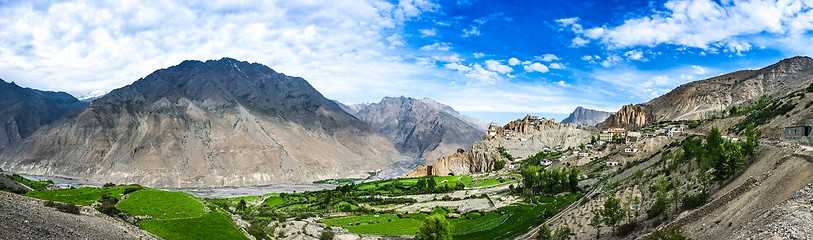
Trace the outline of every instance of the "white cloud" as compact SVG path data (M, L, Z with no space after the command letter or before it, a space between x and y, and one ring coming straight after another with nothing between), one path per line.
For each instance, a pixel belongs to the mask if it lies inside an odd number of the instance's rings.
M456 53L449 55L437 55L430 57L434 60L444 62L456 62L458 63L463 61L464 59L460 57L460 55Z
M524 70L527 72L537 72L544 73L549 71L548 67L539 63L532 63L532 64L524 66Z
M476 58L481 58L485 56L485 54L483 53L473 53L472 56Z
M478 27L474 26L469 29L464 29L462 35L461 33L461 37L467 37L476 36L480 35L480 31L479 31Z
M76 94L99 90L109 90L129 84L155 70L175 65L186 59L206 60L227 57L265 64L279 72L305 78L326 96L337 98L353 96L360 92L380 94L402 84L418 86L421 79L417 76L428 71L408 61L403 61L401 55L390 50L406 44L402 37L404 23L418 17L424 12L438 10L438 5L426 0L404 1L394 4L383 1L325 1L203 2L148 1L120 2L69 0L51 3L22 1L0 3L0 43L0 71L5 79L33 88L65 91Z
M587 61L588 61L593 59L593 56L587 55L584 56L580 59Z
M566 18L554 20L562 26L569 26L575 24L579 21L579 18L577 17L573 17L569 18Z
M510 58L508 61L509 65L511 66L515 66L521 63L517 58Z
M550 65L549 63L549 68L552 69L565 69L565 66L559 63L551 63Z
M579 37L575 37L572 41L571 45L569 46L572 48L576 48L581 47L587 45L590 41L586 39Z
M643 52L639 50L631 50L624 53L624 56L631 60L643 61L647 61L647 59L643 57Z
M601 63L601 65L605 67L609 67L614 65L622 61L623 60L620 56L616 55L608 55Z
M444 65L445 68L459 71L463 72L467 72L472 70L472 68L467 66L465 66L455 62L451 63L449 63Z
M436 42L436 43L429 45L424 46L420 48L420 50L427 51L437 50L438 51L447 51L451 49L451 44L447 43L442 43Z
M471 71L470 71L464 75L472 80L476 80L475 84L479 84L492 85L496 83L499 78L498 73L485 69L482 65L478 64L474 64Z
M539 57L535 57L536 61L537 60L546 62L557 61L561 59L559 58L553 54L544 54L543 56Z
M706 69L700 66L694 65L691 66L694 71L695 74L698 75L705 75L706 73Z
M514 70L510 67L506 65L502 64L498 61L494 60L485 60L486 68L487 69L491 71L497 72L501 74L505 74L509 73Z
M710 0L672 0L664 3L664 11L655 11L651 15L628 19L618 26L594 28L587 30L573 29L574 32L584 37L598 40L611 48L623 48L639 46L652 46L662 44L669 44L705 49L721 48L728 52L740 54L753 48L753 44L744 39L760 34L767 34L785 36L796 36L813 30L813 2L790 0L784 1L732 0L719 2ZM567 21L557 21L562 25L578 25L578 19L567 19ZM573 46L581 46L585 39L574 39Z
M420 29L419 31L423 37L427 37L436 36L437 31L435 30L437 29Z

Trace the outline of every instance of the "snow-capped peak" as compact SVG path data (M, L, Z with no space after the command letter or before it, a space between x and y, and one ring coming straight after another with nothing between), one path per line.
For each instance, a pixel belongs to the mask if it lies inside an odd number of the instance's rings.
M83 102L89 102L99 98L107 94L108 92L109 91L101 90L97 90L88 93L82 94L77 97L77 99Z

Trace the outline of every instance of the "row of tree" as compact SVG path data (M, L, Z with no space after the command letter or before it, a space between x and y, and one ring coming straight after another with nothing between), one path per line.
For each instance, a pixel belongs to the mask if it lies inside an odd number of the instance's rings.
M762 134L761 130L755 128L753 124L749 124L745 130L745 140L736 142L729 139L724 139L717 128L713 127L705 139L693 138L688 138L683 142L682 146L684 153L683 157L687 160L694 159L699 163L701 180L707 178L709 173L713 179L718 181L728 179L738 171L744 168L747 158L754 154L759 145L759 140Z
M549 170L542 166L526 166L520 171L523 179L524 188L527 194L535 195L544 194L555 194L568 191L573 192L578 191L578 170L557 169Z

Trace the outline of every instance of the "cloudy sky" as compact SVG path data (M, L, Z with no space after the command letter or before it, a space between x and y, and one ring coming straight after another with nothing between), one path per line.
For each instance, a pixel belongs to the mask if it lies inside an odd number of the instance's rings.
M791 56L813 54L813 1L674 0L670 1L539 1L416 0L242 1L14 1L0 0L0 78L32 88L67 92L76 95L99 90L106 91L124 86L158 69L170 67L188 59L206 60L227 57L264 64L282 73L303 77L327 97L348 103L375 102L386 96L430 97L483 120L503 123L529 113L562 119L578 105L613 112L625 104L645 102L684 83L742 69L757 69Z

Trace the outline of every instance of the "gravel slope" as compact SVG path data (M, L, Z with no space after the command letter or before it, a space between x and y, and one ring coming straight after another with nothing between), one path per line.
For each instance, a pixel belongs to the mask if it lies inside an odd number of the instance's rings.
M87 207L82 207L80 216L61 212L51 208L43 206L40 200L0 191L0 230L0 239L17 239L21 240L30 239L160 239L134 226L124 224Z

